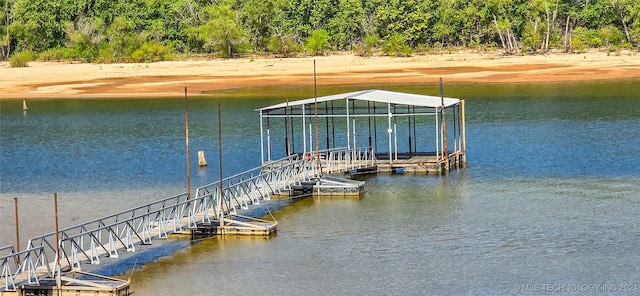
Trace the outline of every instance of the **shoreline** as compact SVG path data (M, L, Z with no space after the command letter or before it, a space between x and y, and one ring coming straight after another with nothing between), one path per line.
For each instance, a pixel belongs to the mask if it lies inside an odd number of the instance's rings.
M51 62L31 62L27 68L10 68L7 61L0 63L0 100L27 99L31 100L46 99L119 98L163 98L184 96L184 88L188 87L188 96L213 96L210 92L272 86L313 86L314 62L316 62L317 84L321 86L331 85L436 83L441 76L447 83L548 83L640 78L640 55L634 51L625 51L620 53L592 52L577 54L554 53L530 56L506 56L496 52L480 52L462 51L453 53L422 55L403 58L381 56L361 57L350 54L336 54L328 56L293 58L254 58L171 61L143 64L94 64Z

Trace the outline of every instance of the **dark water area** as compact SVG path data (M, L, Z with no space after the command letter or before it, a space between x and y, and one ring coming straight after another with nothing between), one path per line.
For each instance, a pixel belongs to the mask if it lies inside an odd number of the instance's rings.
M223 237L189 243L182 240L159 243L155 252L152 247L113 266L100 267L110 273L120 274L136 265L132 286L136 295L219 294L302 295L374 295L472 294L477 295L528 294L637 295L640 291L640 230L637 214L640 210L640 80L531 84L445 84L445 95L466 99L467 167L445 176L405 175L381 175L366 179L365 194L359 198L311 198L287 204L274 213L279 222L278 234L270 238ZM0 101L0 245L14 244L13 197L19 197L22 240L53 230L52 192L59 192L62 227L186 191L184 98L135 100L101 99L29 101L29 111L23 114L20 101ZM291 99L313 96L312 87L246 89L188 100L192 187L198 187L218 180L217 103L222 101L223 175L230 175L260 165L259 117L255 109ZM322 87L318 95L373 88L438 95L438 84L428 85L373 85ZM205 150L209 167L198 168L196 150Z

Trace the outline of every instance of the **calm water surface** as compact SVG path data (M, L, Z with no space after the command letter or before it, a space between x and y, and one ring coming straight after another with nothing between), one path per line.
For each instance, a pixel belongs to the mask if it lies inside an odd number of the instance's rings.
M132 288L137 295L339 295L510 294L635 295L640 293L640 205L640 80L540 85L448 85L446 95L466 98L467 110L468 167L447 176L381 175L367 179L366 192L361 198L312 198L289 203L274 213L279 222L278 234L270 238L223 237L199 241L171 240L142 250L129 260L101 267L105 273L121 274L134 267ZM183 99L156 100L71 100L31 101L29 111L23 115L20 101L0 101L0 245L15 244L13 197L19 197L22 246L28 238L53 230L53 192L58 192L62 226L68 226L136 205L186 191ZM223 160L226 176L259 164L259 130L256 108L283 101L273 89L252 91L269 93L269 97L245 94L224 94L235 98L223 100ZM189 107L192 186L197 187L218 179L216 99L191 99ZM415 86L364 86L323 89L329 93L372 87L436 95L437 85ZM203 169L197 167L196 150L205 150L210 165ZM302 96L311 92L307 89L290 88L283 91Z

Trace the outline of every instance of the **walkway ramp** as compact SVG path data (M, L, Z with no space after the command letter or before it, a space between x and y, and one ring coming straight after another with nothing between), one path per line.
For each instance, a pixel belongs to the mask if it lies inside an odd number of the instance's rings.
M306 182L316 182L322 175L321 162L313 161L300 155L293 155L198 188L194 197L190 197L185 193L163 199L104 217L63 229L58 232L59 240L56 240L56 233L52 232L29 240L25 249L19 251L10 246L0 248L0 292L16 291L22 285L41 286L41 280L54 277L58 272L82 271L83 266L110 263L115 263L122 252L135 252L141 245L152 245L154 240L165 239L172 233L213 232L217 234L234 234L267 235L276 231L277 221L271 221L240 215L240 210L249 210L276 195L291 191L293 187Z

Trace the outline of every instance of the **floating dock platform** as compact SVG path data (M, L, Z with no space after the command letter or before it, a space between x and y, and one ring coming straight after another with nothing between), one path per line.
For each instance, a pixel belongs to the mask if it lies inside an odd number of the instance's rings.
M388 159L377 159L376 164L379 172L386 173L396 173L394 174L410 173L443 174L451 170L464 167L464 164L461 153L454 152L449 154L449 158L439 157L435 155L403 155L391 161Z
M308 182L302 182L298 185L293 185L290 191L284 191L279 195L273 197L278 198L296 198L312 196L322 197L327 196L360 196L364 191L364 181L353 180L339 177L327 176L322 177Z
M219 220L213 220L209 223L198 223L196 228L190 229L192 238L196 238L207 237L215 235L236 235L259 236L268 236L274 234L277 230L277 221L271 221L245 216L234 214L226 216L221 223Z
M5 296L11 295L22 296L26 295L51 296L91 295L100 296L122 296L131 294L129 290L130 285L130 281L79 271L72 271L60 276L60 285L57 284L57 280L52 278L41 279L38 285L24 285L20 286L14 291L6 291L0 292L0 295Z

